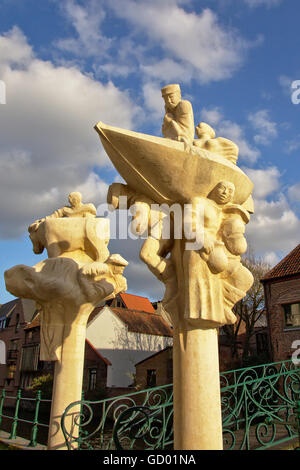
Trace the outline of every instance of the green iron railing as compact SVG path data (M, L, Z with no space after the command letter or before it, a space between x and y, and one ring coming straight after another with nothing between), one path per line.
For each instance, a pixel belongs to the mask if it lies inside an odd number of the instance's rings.
M300 366L296 366L290 361L286 361L220 373L224 445L224 449L265 449L286 443L299 436L300 420ZM68 449L173 449L173 385L169 385L153 388L99 401L87 401L83 399L79 402L71 403L64 412L62 419L62 428ZM7 395L4 388L0 396L0 429L2 429L3 421L10 422L10 440L21 434L21 424L29 429L29 446L33 447L37 445L40 427L48 428L48 423L40 421L41 404L47 404L49 409L50 400L42 399L40 391L34 398L27 397L20 389L15 397ZM31 402L31 419L25 419L21 413L25 401ZM7 414L6 402L13 411L11 415ZM78 404L80 404L80 413L73 412ZM68 419L72 414L72 420Z
M24 433L18 433L19 428L18 427L20 423L26 426L27 430L30 430L30 437L28 447L35 447L39 444L37 440L39 427L49 428L49 424L43 423L41 422L39 417L42 403L50 406L52 400L46 399L42 399L40 391L37 391L36 397L30 397L22 396L22 391L18 390L16 396L11 396L6 394L6 390L3 388L0 396L0 430L4 428L3 421L9 422L10 426L6 424L5 429L10 428L10 432L9 439L13 440ZM29 414L33 416L32 420L23 418L22 415L24 402L30 403L31 410ZM15 409L12 415L7 414L10 409Z
M283 444L296 438L299 434L300 412L300 366L294 365L292 361L284 361L220 373L224 449L235 450L265 449ZM172 449L173 445L173 386L171 384L161 387L157 387L95 402L84 400L69 404L62 417L61 423L67 446L71 449ZM72 413L80 404L80 414Z

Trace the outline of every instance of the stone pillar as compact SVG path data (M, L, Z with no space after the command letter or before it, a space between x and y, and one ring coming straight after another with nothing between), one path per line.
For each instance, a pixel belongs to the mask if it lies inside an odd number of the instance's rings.
M61 353L61 358L55 362L52 402L50 420L48 439L48 450L67 450L65 440L61 426L61 416L70 403L81 400L84 360L85 343L86 333L86 324L67 324L65 327L65 333ZM75 422L75 418L79 425L78 418L80 410L80 406L73 407L65 422L66 428L74 437L78 437L78 427Z
M174 416L174 450L219 450L223 448L221 411L220 400L219 364L218 355L218 328L191 328L187 329L181 325L174 329L173 356Z

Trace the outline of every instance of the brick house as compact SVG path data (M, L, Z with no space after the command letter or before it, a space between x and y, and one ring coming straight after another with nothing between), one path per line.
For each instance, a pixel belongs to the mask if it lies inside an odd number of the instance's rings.
M294 341L300 340L300 243L293 250L274 267L269 271L261 281L263 283L265 295L265 303L267 314L271 360L275 362L290 359L294 349L292 346Z
M5 387L9 391L14 391L17 387L20 381L20 372L22 345L25 343L25 331L24 329L31 320L35 312L35 302L27 299L15 299L5 304L1 305L0 310L0 339L2 347L5 351L5 360L6 364L0 364L0 388Z

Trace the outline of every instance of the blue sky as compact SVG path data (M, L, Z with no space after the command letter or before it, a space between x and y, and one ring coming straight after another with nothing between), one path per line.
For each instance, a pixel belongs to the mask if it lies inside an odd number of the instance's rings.
M292 81L300 80L299 35L300 4L298 0L118 0L110 2L99 0L2 0L0 6L0 79L6 85L6 103L0 105L0 304L13 298L5 289L2 272L16 264L34 265L45 256L34 256L27 234L27 226L34 220L65 204L68 192L80 189L85 200L97 205L105 200L107 186L119 178L101 147L93 126L97 121L159 136L164 108L159 89L169 83L180 83L183 97L192 101L196 123L204 120L214 127L218 136L226 137L236 142L240 149L238 164L254 181L255 212L246 230L248 242L257 254L273 265L299 243L300 221L300 176L299 163L300 141L300 105L292 104ZM115 241L110 244L110 252L120 252L130 262L127 272L129 291L155 299L161 298L162 288L138 259L139 240Z

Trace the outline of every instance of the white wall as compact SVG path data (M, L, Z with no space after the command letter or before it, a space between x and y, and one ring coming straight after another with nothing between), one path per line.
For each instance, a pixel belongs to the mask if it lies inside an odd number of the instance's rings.
M126 325L114 314L110 308L106 306L100 313L87 327L87 338L98 351L111 362L112 365L108 367L107 384L108 387L126 387L132 384L135 371L135 364L167 346L172 344L172 338L128 332Z

